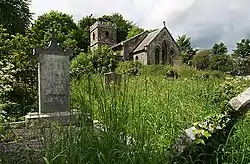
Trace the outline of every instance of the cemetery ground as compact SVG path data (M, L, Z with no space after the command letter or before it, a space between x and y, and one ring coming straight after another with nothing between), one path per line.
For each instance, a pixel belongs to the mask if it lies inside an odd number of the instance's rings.
M154 164L163 163L250 163L250 139L249 135L250 127L250 115L248 113L233 126L221 133L226 135L222 137L214 136L216 144L208 142L198 142L190 147L183 153L179 157L172 153L171 146L175 144L182 131L192 126L197 122L204 122L208 116L217 115L228 108L227 103L230 99L249 87L250 81L233 77L227 77L222 73L206 71L199 71L193 68L179 67L174 68L179 74L179 79L165 77L165 72L171 67L159 66L148 66L140 71L139 76L134 76L124 75L121 84L116 85L111 84L107 87L103 81L103 75L84 75L80 77L71 79L71 109L77 109L81 112L79 124L66 126L52 125L44 127L32 127L39 133L33 138L39 138L43 144L42 148L38 150L33 147L26 151L18 149L16 153L1 153L0 158L2 163L44 163L48 164L55 163L67 163L71 164L76 163L103 163L107 164L114 163L118 164L127 163L150 163ZM89 120L98 120L93 126ZM3 131L2 136L8 137L4 131Z

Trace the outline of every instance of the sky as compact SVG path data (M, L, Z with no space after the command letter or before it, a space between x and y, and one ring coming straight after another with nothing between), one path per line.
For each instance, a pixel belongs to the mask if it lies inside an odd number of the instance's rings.
M250 38L250 12L249 8L250 4L250 0L32 0L31 5L31 11L35 13L34 20L38 16L51 10L56 10L73 15L76 22L83 17L92 14L96 17L101 16L105 14L120 13L124 16L125 19L131 20L139 26L148 29L161 28L163 25L163 21L166 21L166 26L175 39L180 35L186 35L191 38L192 44L193 47L203 49L212 47L214 43L224 42L230 51L234 50L237 42L244 38Z

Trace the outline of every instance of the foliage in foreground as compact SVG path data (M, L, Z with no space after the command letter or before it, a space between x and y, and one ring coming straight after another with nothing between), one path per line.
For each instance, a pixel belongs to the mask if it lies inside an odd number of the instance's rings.
M65 136L53 142L52 147L48 145L45 158L52 163L58 163L67 161L77 163L171 163L175 162L169 156L166 151L177 139L181 131L191 126L194 122L201 121L209 115L214 115L220 113L221 108L221 104L214 101L214 96L219 94L218 86L223 83L224 79L212 78L205 79L190 77L186 76L176 80L169 78L165 78L163 74L159 75L155 75L149 74L145 77L142 73L140 76L130 76L125 78L121 86L114 86L106 87L102 82L102 77L98 76L85 77L81 77L81 79L72 81L72 108L82 110L84 118L89 117L100 121L99 127L103 128L104 132L95 133L84 126L80 126L79 130L62 132ZM200 163L199 157L186 156L183 163ZM211 149L209 157L217 158L213 154L214 149ZM249 161L250 159L246 158L242 161ZM218 147L219 153L223 150ZM227 99L222 97L221 100Z

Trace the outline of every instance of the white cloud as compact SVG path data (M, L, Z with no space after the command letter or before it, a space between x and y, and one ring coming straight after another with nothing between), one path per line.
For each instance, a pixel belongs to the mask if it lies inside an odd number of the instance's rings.
M140 26L146 28L158 28L162 26L162 22L166 21L170 31L175 36L182 34L186 34L191 37L195 46L206 48L211 47L214 42L224 42L228 45L229 49L232 49L236 43L242 38L250 37L250 32L248 32L250 28L250 11L248 7L250 4L250 0L173 0L32 0L31 9L34 12L38 15L42 14L51 10L56 10L74 15L75 20L78 20L87 15L93 14L97 17L106 14L110 14L116 12L120 13L127 19L132 20Z

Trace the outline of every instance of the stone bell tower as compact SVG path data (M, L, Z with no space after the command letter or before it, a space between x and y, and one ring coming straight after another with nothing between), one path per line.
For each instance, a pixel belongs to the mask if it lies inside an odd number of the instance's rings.
M117 42L117 31L116 27L112 24L108 22L97 21L95 24L90 27L90 46L91 50L100 46L106 45L106 46L110 47L116 44Z

